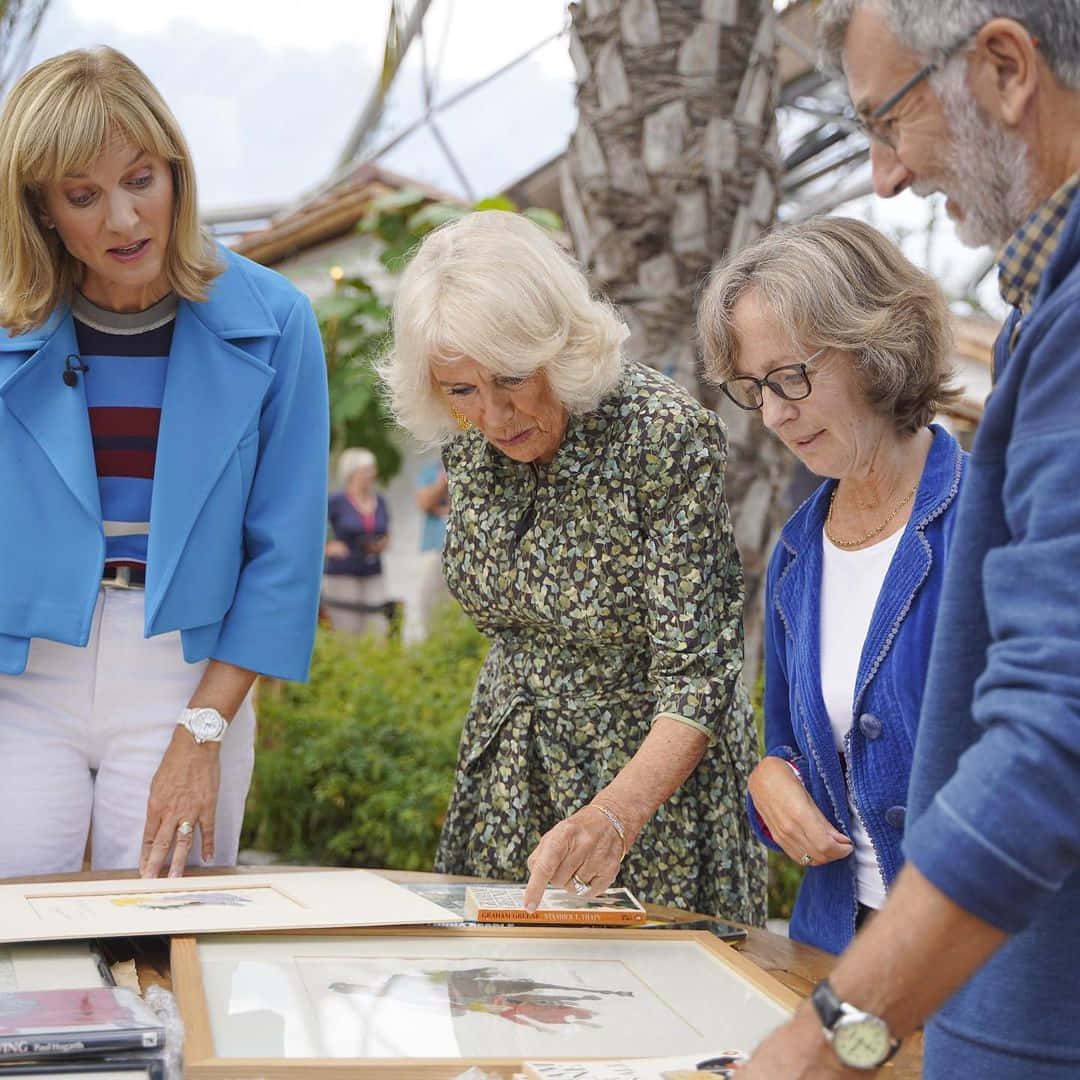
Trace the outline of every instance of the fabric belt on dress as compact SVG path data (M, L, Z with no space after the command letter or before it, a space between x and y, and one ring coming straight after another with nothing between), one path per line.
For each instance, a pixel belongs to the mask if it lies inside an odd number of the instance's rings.
M103 586L115 588L145 588L145 566L113 565L106 565L103 570L101 580Z

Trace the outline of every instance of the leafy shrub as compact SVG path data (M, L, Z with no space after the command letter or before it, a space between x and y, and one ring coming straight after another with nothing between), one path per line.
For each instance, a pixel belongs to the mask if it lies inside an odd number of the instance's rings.
M244 826L243 845L275 853L285 861L322 865L377 866L418 870L430 869L453 781L461 726L487 643L457 608L447 607L424 642L408 645L319 631L309 684L265 683L260 687L256 760Z

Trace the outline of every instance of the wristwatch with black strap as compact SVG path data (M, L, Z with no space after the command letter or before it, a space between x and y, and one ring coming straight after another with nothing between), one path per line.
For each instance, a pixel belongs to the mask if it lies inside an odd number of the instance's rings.
M899 1049L900 1040L893 1037L886 1022L879 1017L861 1010L839 998L826 978L817 985L811 995L811 1001L836 1056L844 1066L860 1069L875 1069L887 1062Z

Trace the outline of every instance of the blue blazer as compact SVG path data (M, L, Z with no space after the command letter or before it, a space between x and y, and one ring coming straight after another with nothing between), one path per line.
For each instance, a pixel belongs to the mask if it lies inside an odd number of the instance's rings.
M901 865L908 781L947 552L953 531L954 509L968 459L951 435L935 424L933 441L910 517L882 585L860 659L847 757L852 794L873 844L885 883L890 886ZM765 679L765 753L794 762L812 799L836 829L851 837L852 823L845 777L822 696L820 681L820 599L823 527L835 481L821 485L786 524L770 561L767 584ZM839 954L854 936L857 907L854 857L807 870L790 920L791 937ZM778 846L765 833L752 801L748 799L751 821L759 837L776 850Z
M193 662L210 657L281 678L306 679L313 645L324 542L328 440L328 406L325 364L317 325L309 301L281 276L221 248L225 271L213 281L207 301L179 303L166 376L151 506L145 605L145 635L180 630L185 660ZM70 388L62 380L66 357L78 353L72 316L67 308L55 312L41 328L13 337L0 330L0 476L4 521L0 534L0 672L19 675L25 668L30 638L39 637L79 646L87 644L104 559L105 541L83 379Z

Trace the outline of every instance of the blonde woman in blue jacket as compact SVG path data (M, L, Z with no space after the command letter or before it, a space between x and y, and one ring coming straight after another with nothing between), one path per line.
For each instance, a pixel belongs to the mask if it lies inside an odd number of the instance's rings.
M775 231L736 255L713 276L701 305L700 322L709 367L734 405L761 413L763 421L812 472L828 478L786 523L770 561L765 602L765 756L748 778L750 819L760 839L807 868L791 919L790 936L838 954L865 918L880 907L901 865L908 784L933 632L966 456L950 434L929 421L941 405L957 397L950 378L948 312L939 287L875 229L848 218L823 218Z
M256 674L306 679L317 615L326 497L328 426L325 370L318 333L309 302L281 277L215 246L198 227L194 173L183 135L158 92L135 65L114 50L102 48L55 56L27 72L10 93L0 116L0 474L5 519L0 544L0 876L77 870L89 840L94 868L139 868L145 876L180 875L187 862L234 863L253 756L254 717L249 692Z

